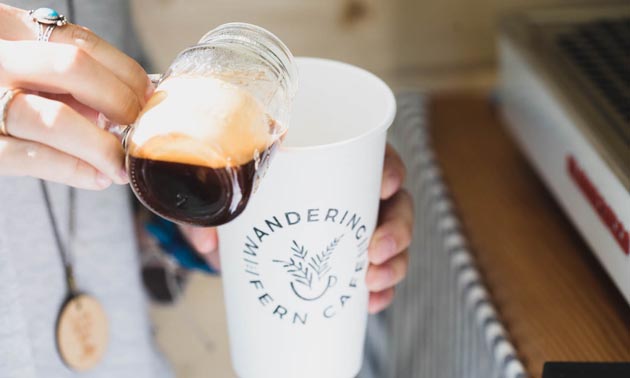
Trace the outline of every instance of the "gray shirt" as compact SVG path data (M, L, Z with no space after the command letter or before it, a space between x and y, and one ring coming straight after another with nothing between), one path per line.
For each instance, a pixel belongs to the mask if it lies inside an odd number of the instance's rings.
M55 337L55 324L60 308L67 293L62 264L54 242L53 234L38 181L27 177L0 177L0 378L55 377L73 377L78 375L65 367L56 350ZM109 320L109 345L103 360L96 368L79 376L93 378L102 377L131 378L171 376L170 370L155 348L147 308L147 303L140 278L140 269L129 197L126 187L114 186L102 192L77 191L77 232L74 251L74 268L79 289L94 296L103 306ZM125 0L91 1L75 1L74 22L85 25L134 57L139 58L137 46L130 23L128 5ZM64 239L67 232L68 188L61 185L49 184L54 210ZM67 1L7 1L11 5L26 9L50 6L67 15Z

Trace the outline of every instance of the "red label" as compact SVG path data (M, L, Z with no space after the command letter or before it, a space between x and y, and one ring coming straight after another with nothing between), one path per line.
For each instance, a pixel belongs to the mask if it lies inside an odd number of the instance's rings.
M568 173L582 193L589 202L603 223L608 229L626 255L630 255L630 234L619 219L616 214L599 192L587 175L581 168L573 156L568 155L566 160Z

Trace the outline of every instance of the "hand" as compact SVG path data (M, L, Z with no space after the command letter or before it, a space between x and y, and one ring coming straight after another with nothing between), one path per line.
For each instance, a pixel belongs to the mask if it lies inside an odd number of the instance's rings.
M381 203L378 224L370 243L368 250L368 257L370 262L366 276L366 284L370 292L368 311L373 314L381 311L391 304L394 296L395 286L405 278L407 270L409 258L408 248L411 242L414 220L412 197L402 187L406 172L404 164L397 153L391 146L387 145L385 156L383 176L381 188Z
M144 70L133 60L85 28L71 24L55 28L49 42L36 42L38 27L24 10L0 4L0 87L25 89L26 93L17 94L7 108L6 126L9 136L0 136L0 175L15 176L31 176L58 182L85 189L104 189L112 183L123 184L128 181L123 166L124 156L122 148L116 137L94 125L99 111L116 123L127 124L134 122L145 101L145 97L152 87Z
M386 150L382 183L381 188L381 206L379 216L379 224L373 235L368 251L370 263L366 278L366 283L370 291L369 308L370 313L376 313L384 309L392 302L394 294L394 288L406 275L409 255L407 250L411 241L413 225L413 206L410 195L401 187L405 176L405 167L395 150L389 144ZM190 226L180 226L185 236L193 246L216 271L220 269L216 228L201 228Z
M192 246L206 261L215 271L220 271L220 262L218 250L218 238L216 228L212 227L205 228L186 225L179 225L181 231L184 236Z

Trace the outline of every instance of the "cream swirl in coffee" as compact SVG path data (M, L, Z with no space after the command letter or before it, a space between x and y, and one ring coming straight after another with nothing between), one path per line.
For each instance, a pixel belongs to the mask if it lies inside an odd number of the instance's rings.
M149 101L145 109L139 118L130 146L133 155L141 158L206 166L211 168L234 167L247 163L274 143L273 129L275 122L269 117L261 103L248 92L232 84L214 77L180 76L165 80Z
M128 167L132 188L142 203L158 215L176 221L202 226L215 226L229 221L242 212L262 172L267 166L272 153L280 138L278 125L266 112L262 104L249 92L219 77L179 76L170 78L161 83L141 114L129 142Z

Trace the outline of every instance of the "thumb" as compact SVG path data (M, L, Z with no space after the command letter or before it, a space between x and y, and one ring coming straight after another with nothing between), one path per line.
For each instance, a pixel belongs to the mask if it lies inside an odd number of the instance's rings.
M182 232L191 245L194 247L197 252L203 255L216 251L218 242L216 228L203 228L191 226L180 226Z

